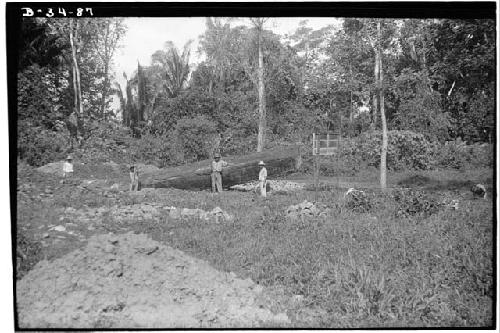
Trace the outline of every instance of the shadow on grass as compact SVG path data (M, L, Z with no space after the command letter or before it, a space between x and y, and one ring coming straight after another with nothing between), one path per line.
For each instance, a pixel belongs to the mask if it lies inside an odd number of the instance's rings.
M406 187L419 188L432 191L446 191L465 190L469 190L476 182L469 180L460 180L456 179L446 180L441 180L421 175L413 175L399 181L398 185Z

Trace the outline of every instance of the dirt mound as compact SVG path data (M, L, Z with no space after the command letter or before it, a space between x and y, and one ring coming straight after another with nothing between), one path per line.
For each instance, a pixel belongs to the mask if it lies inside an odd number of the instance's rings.
M233 273L222 273L209 266L206 262L191 257L180 251L153 241L145 235L128 233L120 235L100 235L92 237L85 248L71 253L52 262L42 261L17 284L17 302L20 328L94 328L117 327L123 328L218 327L255 327L288 324L289 320L285 313L273 314L265 304L263 288L249 280L238 279Z

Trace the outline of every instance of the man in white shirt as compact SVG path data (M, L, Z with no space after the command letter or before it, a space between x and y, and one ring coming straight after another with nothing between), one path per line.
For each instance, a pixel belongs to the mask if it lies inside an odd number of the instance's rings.
M63 166L63 176L64 178L71 177L73 174L73 169L72 156L70 155L69 154Z
M260 161L258 165L260 166L259 179L259 185L262 198L267 196L266 190L267 172L267 171L265 167L265 163L262 161Z
M214 161L212 161L212 171L211 175L212 187L212 192L222 192L222 168L227 166L228 165L225 161L221 160L221 157L219 153L214 154Z

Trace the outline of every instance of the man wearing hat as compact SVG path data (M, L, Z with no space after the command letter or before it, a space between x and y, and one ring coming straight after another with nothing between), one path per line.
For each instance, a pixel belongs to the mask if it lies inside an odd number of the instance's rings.
M64 178L71 177L73 174L73 169L72 156L70 155L68 155L64 164L63 165L63 176Z
M259 179L259 184L261 195L262 197L266 197L266 188L267 174L267 170L266 170L264 161L261 161L257 164L260 166Z
M222 168L227 166L228 165L225 161L221 160L221 157L219 153L215 153L214 155L214 159L212 162L212 171L211 176L212 188L212 192L222 192Z

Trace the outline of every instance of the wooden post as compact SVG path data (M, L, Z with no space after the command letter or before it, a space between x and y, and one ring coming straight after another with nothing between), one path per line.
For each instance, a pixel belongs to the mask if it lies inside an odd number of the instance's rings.
M315 197L315 201L317 201L317 195L319 184L319 170L320 166L319 165L320 161L319 159L320 147L320 143L319 136L317 139L315 134L313 134L313 147L315 147L314 155L314 177Z
M301 142L298 142L297 145L298 150L297 153L296 165L295 166L296 170L299 170L301 168L303 160L302 159L302 155Z
M317 154L316 153L316 149L315 151L316 147L316 137L314 132L313 135L313 155Z

